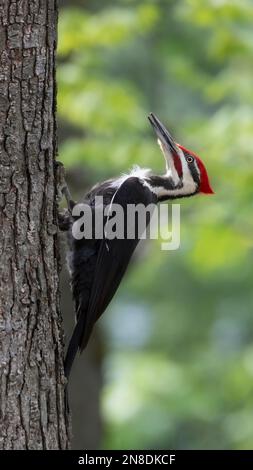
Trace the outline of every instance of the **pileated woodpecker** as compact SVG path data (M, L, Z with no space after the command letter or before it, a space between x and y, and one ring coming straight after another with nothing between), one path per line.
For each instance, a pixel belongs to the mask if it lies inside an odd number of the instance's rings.
M63 190L68 203L68 216L61 220L60 227L69 231L69 252L68 257L73 296L75 304L76 324L68 348L65 361L65 373L68 378L77 351L82 352L86 346L95 323L105 310L112 299L128 266L131 257L139 241L138 235L133 239L114 239L110 240L106 238L106 231L103 239L85 239L77 240L72 233L72 228L75 218L71 215L74 203L71 199L67 187ZM113 202L121 205L125 213L128 204L142 204L147 205L177 198L189 197L199 193L212 194L213 190L210 185L207 172L203 163L197 155L175 142L166 128L154 114L150 113L148 118L155 132L166 163L166 173L162 176L153 174L150 170L134 169L130 174L106 181L93 187L84 197L84 202L94 209L95 196L103 196L103 202L105 206ZM150 222L147 216L146 225ZM104 218L104 227L107 222Z

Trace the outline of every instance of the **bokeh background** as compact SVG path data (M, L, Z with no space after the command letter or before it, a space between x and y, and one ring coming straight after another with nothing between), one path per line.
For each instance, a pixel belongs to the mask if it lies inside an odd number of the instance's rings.
M73 448L146 449L180 448L201 449L253 449L253 268L252 236L253 222L253 92L253 2L249 0L116 0L61 0L60 5L58 59L59 156L67 168L70 187L77 198L96 182L125 171L135 164L162 172L164 163L146 116L151 109L166 123L177 140L200 155L206 163L216 195L211 197L198 197L182 201L181 249L173 252L162 252L158 241L145 241L136 253L127 276L94 333L88 349L75 363L70 390L73 415ZM62 277L63 307L68 340L73 324L73 312L68 277L64 270Z

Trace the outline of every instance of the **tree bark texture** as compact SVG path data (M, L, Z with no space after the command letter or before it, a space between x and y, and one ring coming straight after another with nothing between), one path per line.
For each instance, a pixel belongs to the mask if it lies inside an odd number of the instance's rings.
M0 0L0 230L0 441L0 449L68 449L68 428L64 405L63 338L62 324L59 306L59 257L56 196L57 192L55 159L56 149L55 98L55 58L57 18L56 0Z

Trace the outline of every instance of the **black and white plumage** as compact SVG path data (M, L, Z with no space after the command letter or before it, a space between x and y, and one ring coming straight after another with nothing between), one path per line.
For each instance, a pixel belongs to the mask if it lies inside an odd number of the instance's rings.
M139 241L137 224L134 239L126 239L126 223L125 223L125 237L121 239L116 238L112 240L106 239L106 229L104 239L84 239L78 240L74 238L71 230L75 219L70 213L75 203L69 200L69 214L62 225L64 229L68 228L69 250L68 261L71 278L72 291L75 304L76 324L68 348L65 361L65 373L68 378L77 351L82 352L86 346L95 323L105 310L112 299L125 273L132 255ZM149 119L157 135L159 144L164 155L166 163L166 172L164 176L155 175L149 170L134 169L130 174L98 184L88 192L83 201L95 211L95 196L103 196L103 203L105 207L111 203L118 204L123 208L125 222L127 204L142 204L146 206L165 200L191 196L200 192L208 193L212 192L204 165L196 155L175 143L168 131L152 112ZM145 226L149 224L150 218L149 213L146 214ZM104 217L103 222L105 228L109 217Z

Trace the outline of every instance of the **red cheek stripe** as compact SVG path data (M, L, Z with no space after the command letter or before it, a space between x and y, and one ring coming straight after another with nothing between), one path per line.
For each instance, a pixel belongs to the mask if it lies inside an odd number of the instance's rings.
M179 177L182 177L183 172L182 171L182 165L180 157L176 154L173 154L173 159L174 165Z

